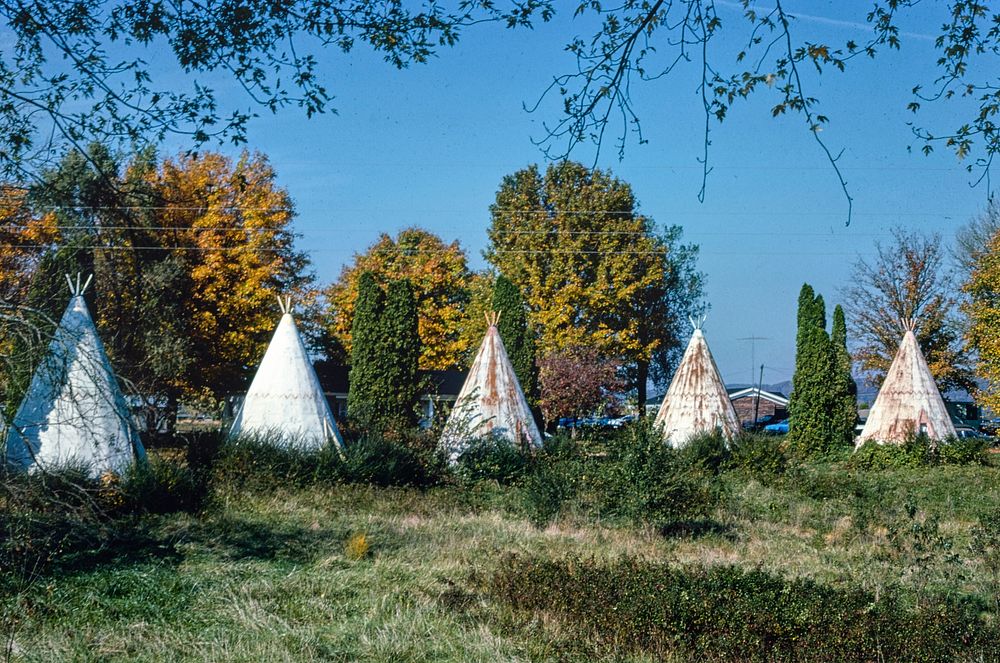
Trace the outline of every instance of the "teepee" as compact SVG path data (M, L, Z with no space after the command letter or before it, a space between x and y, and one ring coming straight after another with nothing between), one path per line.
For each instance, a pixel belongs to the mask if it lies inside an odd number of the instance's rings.
M740 426L736 413L699 324L692 321L694 332L654 421L654 426L661 430L665 440L674 447L681 447L695 434L719 430L727 439L739 432Z
M133 425L129 411L91 317L83 295L90 282L90 277L81 287L79 274L74 284L67 275L72 296L42 362L35 371L25 396L9 428L6 453L6 464L13 469L32 470L38 468L49 470L68 466L85 467L94 478L107 472L122 473L138 459L145 460L145 452Z
M525 444L536 448L542 446L542 439L522 389L509 359L497 328L499 313L487 315L488 329L444 428L441 444L453 462L463 452L471 439L487 436L502 437L517 445Z
M343 446L342 438L292 315L291 298L279 299L282 316L231 428L230 435L274 435L292 445L307 449L319 449L331 440L338 448Z
M924 433L932 439L939 440L956 435L956 431L915 336L913 321L903 321L904 335L898 350L875 400L863 429L856 442L858 447L869 441L884 443L902 443L909 434Z

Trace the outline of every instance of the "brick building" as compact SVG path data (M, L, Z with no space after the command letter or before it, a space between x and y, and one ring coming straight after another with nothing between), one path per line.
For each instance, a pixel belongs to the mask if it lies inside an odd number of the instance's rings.
M754 420L755 407L758 419L768 416L772 416L771 423L788 418L788 398L782 394L759 389L755 386L737 389L729 389L729 395L741 424L751 424Z

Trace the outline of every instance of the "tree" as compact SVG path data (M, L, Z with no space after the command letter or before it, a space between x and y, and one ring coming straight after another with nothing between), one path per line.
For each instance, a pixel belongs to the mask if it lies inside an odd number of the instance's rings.
M672 227L659 236L652 220L640 214L631 187L606 171L592 170L574 162L551 163L543 176L536 165L504 177L492 208L487 259L522 292L529 308L529 321L538 334L540 353L545 354L576 346L592 346L603 357L616 359L632 367L631 380L644 401L650 363L659 358L668 364L682 345L682 320L700 306L701 276L694 268L696 248L677 246L680 230Z
M388 284L385 307L381 317L381 332L386 353L381 368L381 379L386 383L389 399L385 406L387 424L392 425L397 423L405 428L417 425L417 410L419 395L418 361L421 353L416 302L409 280L401 279L392 281Z
M328 307L327 326L330 334L349 356L352 351L352 325L360 275L368 271L383 287L393 280L406 279L411 283L418 306L421 352L420 369L441 370L458 366L468 349L468 339L461 334L464 306L468 299L468 284L470 277L465 253L457 241L447 244L434 234L418 228L401 230L395 239L384 233L364 254L355 255L354 264L343 269L338 280L325 291ZM334 359L343 361L345 357L332 353Z
M362 426L368 426L377 420L382 406L388 398L388 394L383 393L382 368L381 363L384 358L383 337L381 326L385 304L385 295L372 273L364 271L358 278L358 291L355 314L352 319L351 329L353 341L351 348L351 363L347 404L348 417Z
M857 386L853 378L852 362L847 345L847 331L845 315L842 307L838 304L834 310L831 334L832 371L830 387L833 415L833 443L851 444L854 437L854 431L857 421Z
M843 289L842 294L852 334L855 340L854 357L873 385L880 386L897 351L902 334L902 320L915 321L917 340L938 386L943 391L956 388L970 390L974 387L969 359L961 345L960 323L954 317L956 302L951 276L945 269L940 235L923 235L898 228L893 230L893 242L887 246L876 242L876 257L872 262L859 258L854 267L849 286Z
M958 265L963 279L967 280L973 271L978 265L981 254L988 250L990 244L1000 228L1000 203L996 197L990 197L982 213L956 231L955 246L953 252L953 256Z
M851 39L841 45L798 40L794 35L795 17L778 1L764 10L750 0L740 0L745 21L727 21L725 30L713 0L654 1L650 2L579 3L576 15L596 14L599 27L594 35L573 37L566 49L575 56L576 70L553 78L536 107L550 94L560 96L561 121L547 123L543 143L550 158L566 158L582 143L591 142L599 152L608 134L617 132L619 157L623 155L630 133L641 143L645 140L631 94L637 82L661 81L692 59L700 77L700 103L704 116L701 200L704 196L710 167L711 123L729 118L733 105L762 89L773 89L779 94L770 114L797 113L829 162L846 198L849 224L853 200L838 165L837 151L830 148L820 133L829 120L809 90L811 70L817 76L832 68L843 72L856 57L874 58L880 49L900 49L899 17L919 3L906 0L876 0L863 18L873 27L870 38L857 42ZM937 131L912 123L912 132L926 155L938 144L953 150L960 160L977 155L967 169L980 168L982 181L1000 150L1000 93L993 56L1000 45L1000 15L980 0L956 0L939 4L937 78L926 89L916 80L907 109L916 115L926 103L961 103L955 130Z
M508 3L431 0L413 10L398 0L310 0L183 3L112 1L21 0L0 5L0 17L12 42L0 64L0 143L0 168L8 175L29 170L65 143L79 147L88 140L118 140L123 145L155 143L168 135L185 135L198 144L214 138L245 142L246 124L256 111L299 107L309 116L326 111L332 97L318 74L315 49L331 48L346 54L365 43L396 68L429 61L440 49L454 45L467 28L488 22L516 28L552 18L556 4L550 0L512 0ZM623 151L631 132L645 142L630 92L639 81L660 81L693 60L701 79L699 105L704 114L702 198L708 174L711 125L731 115L733 105L761 89L773 89L779 94L771 114L798 113L831 164L850 206L851 199L834 155L819 132L829 120L809 90L811 71L845 70L855 58L901 47L900 17L918 3L911 0L879 0L857 21L866 20L873 30L870 38L838 44L802 40L794 36L796 21L779 0L764 10L749 0L741 0L745 21L727 21L725 30L713 0L656 0L648 2L577 3L573 16L600 25L595 35L572 35L566 48L575 57L576 71L555 75L536 107L550 94L561 96L562 119L546 122L545 143L551 156L567 156L583 141L598 146L618 128L618 150ZM964 103L953 131L932 131L915 124L913 131L925 154L942 144L987 173L1000 147L1000 93L992 57L1000 46L1000 18L983 0L954 0L939 5L937 75L927 90L916 80L907 109L917 114L926 103ZM212 83L216 80L243 89L251 105L229 113L221 108ZM188 88L175 84L181 77L192 82Z
M533 18L549 19L551 8L545 1L511 2L505 9L493 3L431 1L414 10L397 0L293 0L279 4L257 0L181 4L124 0L105 2L70 2L63 0L20 0L0 5L0 15L9 43L0 62L0 170L6 175L20 175L66 144L79 148L89 140L118 141L121 146L156 143L171 134L189 137L196 145L215 138L245 143L247 123L255 111L243 108L226 115L207 76L242 87L253 108L274 112L296 106L309 116L326 111L332 97L317 74L318 61L309 46L349 52L358 44L366 44L396 68L427 62L441 48L455 45L464 29L481 22L497 22L509 27L530 26ZM177 84L190 79L190 86Z
M294 249L289 223L294 215L286 192L274 185L275 174L263 156L246 154L236 162L212 152L159 162L151 151L135 155L127 164L97 143L85 153L70 152L27 193L28 219L13 230L4 265L14 270L0 275L0 284L25 283L21 288L2 286L13 297L7 304L36 311L57 320L68 298L63 274L81 272L95 274L89 302L111 359L129 392L149 398L149 403L219 397L241 388L263 353L275 323L274 295L300 292L309 287L308 260Z
M795 366L792 391L789 402L789 440L799 450L808 454L823 453L829 449L834 433L834 417L831 395L833 368L833 355L829 337L826 331L825 306L822 296L815 294L811 286L803 284L799 298Z
M996 232L986 245L985 250L977 254L974 266L963 286L967 299L962 305L963 312L968 316L968 326L965 337L970 349L975 352L976 359L975 370L978 377L987 384L977 392L977 402L1000 412L1000 294L1000 232Z
M537 403L537 390L538 368L536 363L534 334L528 325L526 305L518 288L508 279L502 275L495 280L492 303L494 310L500 313L498 329L517 378L530 405Z
M591 346L574 346L550 353L540 361L539 380L541 394L540 405L548 428L552 428L562 417L579 417L593 414L600 408L613 404L624 385L619 376L619 364L615 361L604 358Z

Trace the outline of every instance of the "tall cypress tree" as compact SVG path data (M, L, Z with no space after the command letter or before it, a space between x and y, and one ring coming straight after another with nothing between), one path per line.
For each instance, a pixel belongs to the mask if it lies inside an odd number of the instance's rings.
M823 453L829 449L834 432L830 381L833 371L833 362L830 347L830 338L825 329L825 306L822 296L817 296L809 284L804 284L800 292L799 301L796 359L792 393L789 404L790 422L789 439L795 447L806 454Z
M418 314L416 300L412 286L408 279L393 280L388 284L385 309L382 314L381 332L385 350L385 356L381 374L387 396L384 425L399 424L406 427L415 426L418 420L417 405L419 396L418 363L421 351L418 324Z
M382 318L385 307L385 295L372 273L366 272L359 277L358 295L352 327L351 367L349 372L348 417L361 427L369 427L375 423L384 407L386 396L381 378L384 356L382 328Z
M847 348L847 336L845 315L841 306L837 305L834 310L831 334L832 367L831 392L834 424L833 425L834 443L850 444L854 437L854 430L857 419L857 386L853 379L851 358Z
M498 325L498 330L519 382L530 405L534 408L537 402L538 369L536 362L535 340L533 332L528 326L526 304L519 289L507 277L499 275L494 285L492 304L494 310L501 313Z

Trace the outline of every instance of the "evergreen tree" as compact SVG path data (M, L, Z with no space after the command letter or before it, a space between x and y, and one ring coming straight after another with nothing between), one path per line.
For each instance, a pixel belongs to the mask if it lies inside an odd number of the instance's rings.
M382 318L385 307L385 296L372 273L366 272L360 276L358 286L358 298L351 331L352 335L351 366L349 374L348 417L363 428L375 423L387 400L381 376L383 369L384 351L382 337Z
M492 304L494 310L500 313L498 329L516 375L529 404L534 408L537 402L538 367L536 363L535 340L533 332L528 326L526 304L519 289L505 276L499 275L494 284Z
M852 361L847 348L847 336L845 315L841 306L837 305L834 310L831 334L832 370L831 390L834 424L834 443L852 444L857 418L857 387L852 374Z
M817 296L809 284L804 284L800 292L799 303L796 360L792 392L789 405L790 423L789 437L792 444L802 452L809 454L822 453L829 449L833 435L833 425L834 419L831 404L831 380L833 365L830 338L825 329L825 306L822 296Z
M412 285L407 279L392 280L387 287L386 304L381 317L382 322L380 331L385 354L381 375L386 395L384 425L399 425L411 427L417 424L417 405L419 396L418 367L421 351L418 323L418 309Z

